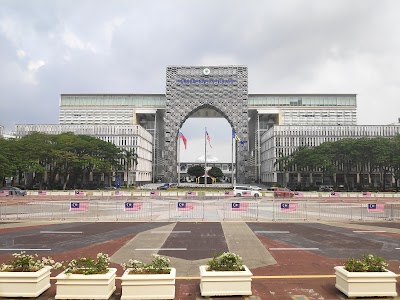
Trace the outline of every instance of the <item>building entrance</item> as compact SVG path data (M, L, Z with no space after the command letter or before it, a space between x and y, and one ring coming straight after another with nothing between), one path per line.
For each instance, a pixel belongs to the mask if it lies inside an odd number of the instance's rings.
M167 182L176 182L178 174L177 169L177 141L179 137L179 130L188 117L198 110L204 108L211 108L219 112L229 123L237 135L241 140L248 141L248 70L246 66L220 66L216 67L194 66L190 67L176 66L167 67L166 80L166 104L164 120L165 135L164 136L164 149L163 156L165 164L165 176L164 180ZM243 147L236 154L236 161L237 171L236 178L237 182L246 183L247 174L248 150Z

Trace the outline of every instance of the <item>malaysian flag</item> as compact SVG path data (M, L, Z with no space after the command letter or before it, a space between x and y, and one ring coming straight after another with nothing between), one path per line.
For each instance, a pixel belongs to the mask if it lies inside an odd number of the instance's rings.
M231 205L231 210L234 211L247 211L248 209L248 207L249 203L247 202L232 202Z
M115 191L114 194L114 196L123 196L123 192L121 191Z
M150 196L160 196L160 192L152 191L151 193L150 191Z
M179 137L180 138L184 141L183 142L185 149L187 148L187 140L185 136L184 136L182 132L180 132Z
M8 196L9 194L9 190L0 190L0 196Z
M142 209L143 202L125 202L124 205L124 211L138 211Z
M187 194L187 196L197 196L197 192L189 191Z
M375 204L368 204L367 211L370 212L384 212L384 204L380 203L379 204L373 203Z
M177 205L177 210L180 211L190 211L194 209L194 202L178 202Z
M339 192L331 192L330 196L333 197L340 197L341 196Z
M294 192L294 193L293 197L297 197L295 198L299 197L303 197L304 196L302 192Z
M211 140L209 135L206 129L205 134L207 140L208 140L210 147L211 148L212 148L211 144Z
M70 202L70 211L88 211L89 207L89 202Z
M280 207L281 211L289 212L296 211L297 209L297 203L281 203Z
M47 194L47 192L45 191L40 191L39 190L38 195L42 196L46 196Z
M364 197L371 197L371 195L372 197L371 192L363 192L362 195Z
M242 196L251 196L251 192L249 191L243 191L242 194Z
M224 196L232 196L235 194L233 192L229 191L225 191Z
M86 195L85 192L79 191L75 191L75 196L85 196Z

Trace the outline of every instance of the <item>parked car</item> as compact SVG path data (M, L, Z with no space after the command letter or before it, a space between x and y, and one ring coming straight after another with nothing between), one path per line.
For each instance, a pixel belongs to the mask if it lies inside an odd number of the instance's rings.
M161 186L157 187L157 190L168 190L170 186L169 183L166 183Z
M254 190L249 186L234 186L233 191L234 196L237 197L245 196L260 197L261 195L259 191L258 190Z
M255 186L251 186L249 187L253 190L260 191L263 189L261 187Z
M178 184L176 183L170 183L169 185L169 189L177 189L178 188Z
M333 187L324 185L322 185L319 187L319 191L324 192L331 192L333 191Z
M27 193L26 191L16 187L4 187L0 189L3 191L8 191L8 195L19 196L23 196L27 195Z
M272 187L267 187L267 190L270 191L274 191L278 189L278 187L270 186Z
M274 192L274 197L289 198L294 197L294 192L287 188L277 188Z

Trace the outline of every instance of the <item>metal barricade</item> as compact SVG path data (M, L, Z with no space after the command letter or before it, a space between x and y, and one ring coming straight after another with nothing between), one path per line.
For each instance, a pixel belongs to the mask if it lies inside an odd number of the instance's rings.
M360 203L361 216L360 220L380 220L389 219L390 217L390 206L389 204L381 203L362 203L361 205Z
M360 219L361 217L360 212L361 214L360 206L359 204L347 203L308 203L308 220L336 220L338 219L343 220L347 220Z
M0 220L5 220L6 218L6 207L7 207L5 203L1 202L0 203Z
M98 203L94 201L82 200L74 200L67 202L62 202L62 219L79 219L83 220L98 219Z
M128 200L114 203L115 217L116 220L124 220L128 221L139 220L152 220L152 202L147 201L142 199L136 199L132 200Z
M162 221L175 220L204 220L209 221L242 220L263 221L284 220L288 221L295 220L321 221L338 220L400 220L400 202L389 203L379 202L374 199L370 201L348 202L342 202L338 203L309 201L305 199L285 199L272 201L263 199L252 200L229 198L223 200L189 199L176 200L172 198L168 199L158 197L157 199L124 197L118 199L98 200L75 199L70 201L34 201L26 202L0 201L0 219L4 220L31 219L50 219L59 220L66 219L95 220L158 220Z
M116 220L117 218L117 213L116 208L119 201L110 199L109 201L99 200L95 201L97 202L98 212L97 210L99 220ZM117 199L123 203L124 199Z
M274 218L274 203L275 202L267 200L269 201L261 201L258 205L258 220L261 221L272 221Z
M35 201L29 202L18 203L17 215L17 219L53 219L55 214L61 211L62 203L54 201L55 202L44 202Z
M9 220L14 220L18 219L18 202L14 202L10 203L5 202L2 206L2 219Z
M242 201L227 201L229 202L224 202L224 216L223 220L258 220L258 202Z
M283 200L281 201L273 201L273 220L307 220L307 202L305 201L299 201Z
M388 206L388 219L391 220L400 220L400 203L389 203L385 204Z
M181 200L183 201L169 202L169 220L184 219L199 219L203 220L204 218L204 202L195 200Z

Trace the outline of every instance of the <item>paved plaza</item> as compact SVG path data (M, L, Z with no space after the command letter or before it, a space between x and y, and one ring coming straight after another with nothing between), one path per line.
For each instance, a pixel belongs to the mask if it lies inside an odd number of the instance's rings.
M319 299L346 299L346 296L335 289L334 266L342 264L347 257L371 253L383 256L389 263L389 269L400 274L400 222L224 222L121 222L31 221L27 222L13 221L5 221L0 224L0 261L6 261L18 249L35 249L28 252L52 256L57 260L68 260L82 256L93 256L99 252L108 253L111 257L112 266L118 268L117 277L121 276L123 271L119 265L131 258L148 262L154 252L169 257L173 266L177 269L176 299L209 299L200 297L198 266L204 263L215 254L224 251L230 251L239 254L254 274L252 285L253 297L213 297L213 299ZM55 283L51 288L37 299L54 299L55 291ZM119 299L121 294L120 280L117 280L117 289L111 299ZM52 270L52 277L56 276L60 270ZM396 290L400 293L400 282Z

